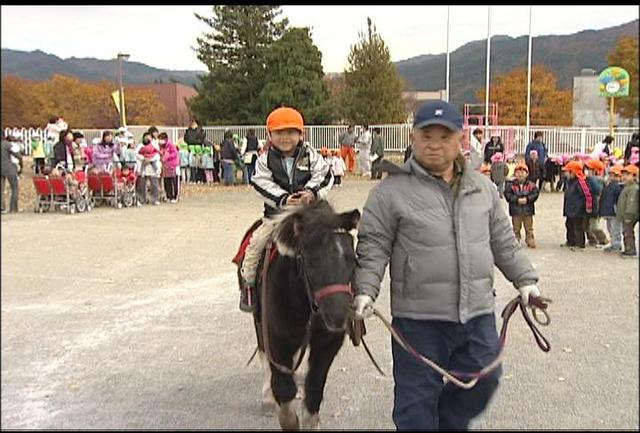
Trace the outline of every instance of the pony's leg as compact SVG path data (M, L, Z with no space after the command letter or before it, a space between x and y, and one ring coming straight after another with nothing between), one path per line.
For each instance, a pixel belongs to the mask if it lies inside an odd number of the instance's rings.
M302 429L319 429L319 408L323 398L324 389L328 372L333 360L340 349L344 341L344 334L338 334L330 333L323 329L315 329L310 342L309 370L306 376L305 387L305 397L303 405L301 425Z
M261 410L264 415L272 416L276 408L276 404L271 386L271 370L267 359L263 351L259 351L258 353L262 370L263 370L263 382L261 394Z
M271 386L275 400L277 404L276 412L280 425L283 430L299 430L299 420L293 405L293 401L297 392L297 387L292 375L282 372L271 364ZM286 344L279 344L274 338L271 355L274 361L281 365L290 369L293 367L293 356L297 348Z

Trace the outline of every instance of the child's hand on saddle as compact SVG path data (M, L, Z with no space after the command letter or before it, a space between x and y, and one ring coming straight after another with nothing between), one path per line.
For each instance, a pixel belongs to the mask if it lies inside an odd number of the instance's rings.
M307 204L315 200L315 196L312 191L306 190L301 192L300 193L300 199L303 204Z
M314 200L315 196L311 191L300 191L291 195L287 198L286 205L298 205L305 204L309 203Z

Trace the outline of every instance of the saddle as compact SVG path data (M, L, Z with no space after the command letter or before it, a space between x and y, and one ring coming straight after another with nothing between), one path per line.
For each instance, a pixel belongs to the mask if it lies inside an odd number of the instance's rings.
M262 219L257 219L243 236L240 246L236 254L232 259L232 262L238 266L238 283L240 288L241 282L240 269L243 263L245 255L253 234L262 224ZM256 298L256 312L260 318L260 309L261 303L260 296L261 292L260 288L262 284L264 264L266 257L266 249L261 252L256 271L256 290L254 294ZM268 261L271 262L277 258L278 252L273 242L271 245L271 254Z
M238 251L231 261L241 268L245 254L250 242L253 233L262 223L262 219L257 219L247 231L243 237ZM365 324L363 320L354 317L349 320L347 333L353 345L357 346L363 341L362 337L367 333ZM262 284L263 272L266 255L266 249L261 254L261 257L256 272L257 278L256 285L256 289L257 313L260 318L260 311L261 303L260 296L261 290L259 290ZM278 257L278 252L276 247L272 244L271 249L271 255L268 262L272 262Z

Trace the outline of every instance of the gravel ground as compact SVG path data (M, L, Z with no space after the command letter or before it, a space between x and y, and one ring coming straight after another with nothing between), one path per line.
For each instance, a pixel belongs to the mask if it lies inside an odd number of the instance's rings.
M250 316L239 311L234 265L230 261L246 228L261 214L261 203L247 187L191 191L179 204L129 209L98 208L88 214L35 214L29 211L2 217L2 373L1 420L3 428L94 428L277 429L277 419L260 414L261 371L257 362L245 367L255 343ZM639 382L638 373L638 263L593 249L573 253L559 247L564 235L561 194L541 194L535 224L538 248L528 253L542 276L541 291L552 299L552 325L542 330L553 346L550 354L541 353L519 313L511 320L501 387L485 414L472 427L486 429L638 429ZM324 429L391 429L392 392L390 338L381 323L371 320L366 339L387 376L380 377L361 348L345 343L330 372L320 414ZM362 208L372 182L348 178L343 188L332 191L331 200L339 211ZM497 312L517 293L496 269ZM389 314L388 279L376 306Z

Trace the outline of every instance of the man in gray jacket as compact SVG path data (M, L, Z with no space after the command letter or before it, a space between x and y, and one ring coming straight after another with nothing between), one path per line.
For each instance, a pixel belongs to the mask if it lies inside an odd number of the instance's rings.
M461 154L462 132L462 116L456 107L443 101L425 103L416 113L411 137L413 153L403 167L392 167L387 177L372 189L365 205L358 236L355 310L358 317L370 317L387 264L390 260L391 306L394 326L416 350L446 369L470 373L479 371L495 359L500 351L494 313L493 269L495 264L520 293L522 303L526 305L530 295L539 296L537 273L516 240L508 217L502 207L498 193L491 180L471 168ZM394 387L393 421L398 429L467 429L471 420L483 411L497 388L502 367L484 377L469 391L443 382L441 375L418 361L392 340Z

